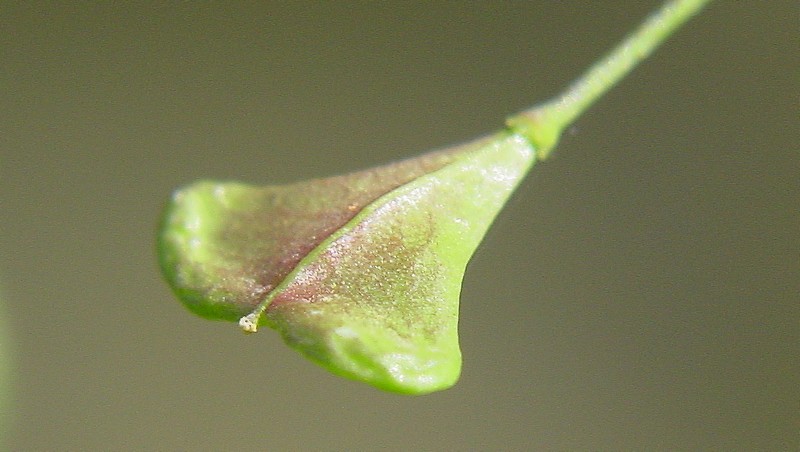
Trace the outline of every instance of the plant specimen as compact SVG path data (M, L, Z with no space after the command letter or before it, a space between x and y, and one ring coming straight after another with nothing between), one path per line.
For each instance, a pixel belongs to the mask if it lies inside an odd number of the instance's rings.
M288 344L336 374L359 380L391 392L423 394L451 387L460 375L461 359L457 332L460 289L465 267L499 210L536 161L546 159L565 128L706 2L702 0L671 1L561 95L551 101L509 118L505 129L465 144L361 172L281 186L255 187L233 182L201 181L176 191L167 207L159 233L159 253L162 270L179 298L193 312L208 318L237 321L246 332L255 332L261 324L279 330Z

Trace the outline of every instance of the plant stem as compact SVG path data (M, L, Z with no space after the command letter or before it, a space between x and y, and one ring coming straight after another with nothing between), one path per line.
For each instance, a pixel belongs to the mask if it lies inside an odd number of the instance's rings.
M539 159L545 159L557 143L564 129L652 52L681 25L707 4L711 0L673 0L664 4L660 10L653 14L634 32L608 54L605 58L594 65L562 94L555 99L511 117L505 122L509 128L527 138L535 148Z

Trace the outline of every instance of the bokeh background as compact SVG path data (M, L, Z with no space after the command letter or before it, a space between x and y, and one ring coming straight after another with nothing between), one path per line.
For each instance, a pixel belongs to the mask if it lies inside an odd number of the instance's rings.
M277 184L357 170L470 139L500 128L505 116L554 95L658 5L657 1L606 2L448 2L46 3L8 2L0 6L0 274L3 289L2 366L12 370L12 404L2 407L6 446L12 450L275 450L332 449L729 450L798 450L800 446L800 239L798 140L798 13L796 1L715 2L577 122L549 161L536 166L497 221L468 268L463 289L460 329L464 363L462 380L451 390L422 397L397 396L332 376L289 349L272 330L246 337L235 325L194 318L171 294L157 269L154 240L159 212L173 188L200 178L234 179L260 184Z

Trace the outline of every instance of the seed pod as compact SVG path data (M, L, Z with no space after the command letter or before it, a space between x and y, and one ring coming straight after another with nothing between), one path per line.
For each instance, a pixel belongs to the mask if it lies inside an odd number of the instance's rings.
M237 183L199 182L176 192L166 210L158 239L162 270L178 296L190 310L205 317L236 321L248 332L264 324L278 330L288 344L337 375L360 380L389 391L419 395L447 388L456 383L462 366L457 333L459 294L465 267L495 216L534 161L534 151L525 139L507 131L463 145L357 173L281 186L253 187Z

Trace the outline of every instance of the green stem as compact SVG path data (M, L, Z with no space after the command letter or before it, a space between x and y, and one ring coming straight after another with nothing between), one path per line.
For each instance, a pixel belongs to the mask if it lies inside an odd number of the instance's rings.
M602 60L592 67L557 98L511 117L507 121L507 125L511 130L524 136L532 143L540 160L546 158L557 143L563 131L581 114L651 53L680 26L707 4L711 0L673 0L664 4L660 10L653 14L634 32L615 48Z

